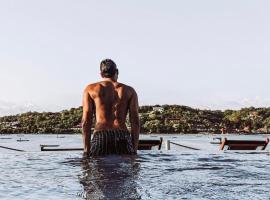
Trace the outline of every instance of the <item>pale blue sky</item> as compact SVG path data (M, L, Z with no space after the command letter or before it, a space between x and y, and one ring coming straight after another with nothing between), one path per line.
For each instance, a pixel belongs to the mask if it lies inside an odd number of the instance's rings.
M185 0L118 0L110 1L98 0L94 1L76 0L0 0L0 115L22 112L30 109L58 111L67 108L80 106L81 102L81 93L86 84L99 80L99 62L104 58L112 58L118 65L120 72L120 81L131 85L137 90L141 105L150 104L180 104L194 107L215 109L238 108L245 106L270 106L270 96L268 79L270 72L270 1L252 0Z

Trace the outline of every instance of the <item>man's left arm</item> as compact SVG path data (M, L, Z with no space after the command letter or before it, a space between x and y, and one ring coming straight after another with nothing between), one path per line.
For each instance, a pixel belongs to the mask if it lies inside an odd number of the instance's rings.
M131 136L132 142L135 152L137 152L138 148L139 141L140 125L139 115L138 111L139 109L138 98L136 93L134 89L133 90L133 91L131 99L129 105L129 114L131 126Z
M87 154L90 152L91 133L91 131L93 120L93 107L94 107L92 98L91 98L87 88L84 90L83 97L83 107L82 126L82 133L84 148L84 153Z

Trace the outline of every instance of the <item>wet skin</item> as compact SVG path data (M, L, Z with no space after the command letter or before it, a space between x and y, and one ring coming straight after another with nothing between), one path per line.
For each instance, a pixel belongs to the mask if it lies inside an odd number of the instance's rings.
M138 147L139 129L138 102L137 94L133 88L124 84L117 82L117 75L113 78L104 78L103 81L89 85L85 88L83 96L83 114L82 123L83 129L84 151L85 153L89 153L90 147L91 129L93 121L93 115L95 114L96 118L95 131L110 130L123 130L128 131L127 127L125 123L126 122L127 114L129 113L131 125L131 136L133 145L136 151Z

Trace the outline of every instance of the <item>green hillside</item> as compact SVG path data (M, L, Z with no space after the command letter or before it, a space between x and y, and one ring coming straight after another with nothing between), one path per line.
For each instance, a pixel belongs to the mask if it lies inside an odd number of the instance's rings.
M237 132L240 133L268 133L270 129L270 108L257 108L251 107L235 111L235 110L218 111L194 109L186 106L172 105L140 106L141 133L220 133L222 127L226 132L233 133ZM0 133L37 133L80 133L81 131L80 125L82 113L82 107L77 108L73 108L59 112L45 112L41 113L35 112L29 112L17 115L1 117L0 120ZM129 121L127 121L127 125L129 126Z

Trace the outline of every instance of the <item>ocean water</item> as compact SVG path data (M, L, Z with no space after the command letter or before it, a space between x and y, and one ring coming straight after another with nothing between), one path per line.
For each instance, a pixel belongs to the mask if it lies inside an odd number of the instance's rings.
M0 146L21 149L26 152L18 152L0 148L0 199L6 200L15 199L25 200L34 199L113 199L209 199L255 199L270 200L270 158L269 147L263 153L246 151L242 152L219 151L218 145L210 144L214 135L164 135L162 139L201 149L198 151L192 150L172 145L170 151L165 150L163 145L163 150L139 151L137 156L112 156L94 159L83 157L82 152L40 152L40 144L56 144L62 147L82 147L82 141L80 135L65 135L61 138L54 135L20 135L6 136L0 135ZM263 139L270 136L264 135L258 136L226 136L230 138L253 138ZM152 135L150 136L141 136L141 138L149 138L156 139L161 135ZM23 142L17 142L19 138L30 140ZM1 139L10 137L12 139Z

